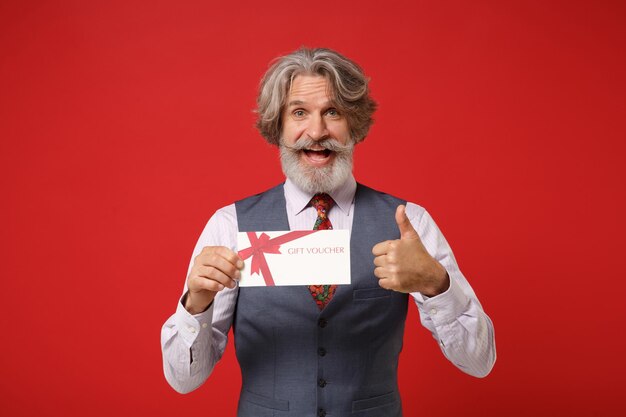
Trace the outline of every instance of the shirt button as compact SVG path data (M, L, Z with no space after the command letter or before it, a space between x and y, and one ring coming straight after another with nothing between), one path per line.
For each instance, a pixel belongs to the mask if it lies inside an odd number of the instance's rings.
M202 328L207 328L208 324L206 323L202 323Z
M324 388L327 384L327 383L324 379L320 378L318 381L318 386L322 388Z
M188 330L191 333L195 333L196 331L196 329L194 327L190 326L189 325Z
M326 355L326 350L323 348L318 348L318 355L323 357L324 356Z
M318 411L318 417L326 417L326 412L325 410L320 408Z
M430 310L430 315L433 316L437 314L437 309L434 308Z
M327 320L323 318L320 318L318 321L318 326L321 328L325 328L327 325Z

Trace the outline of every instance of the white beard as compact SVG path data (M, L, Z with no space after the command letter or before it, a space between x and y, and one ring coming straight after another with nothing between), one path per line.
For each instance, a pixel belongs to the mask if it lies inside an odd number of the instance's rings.
M292 146L285 145L282 139L279 146L282 169L287 178L294 182L294 184L304 191L311 193L329 193L343 184L349 177L352 171L354 143L351 141L344 146L334 139L325 139L320 141L316 141L309 139L300 139ZM301 164L301 157L302 149L314 147L312 146L317 145L334 152L334 159L329 165L322 167L314 167L307 165Z

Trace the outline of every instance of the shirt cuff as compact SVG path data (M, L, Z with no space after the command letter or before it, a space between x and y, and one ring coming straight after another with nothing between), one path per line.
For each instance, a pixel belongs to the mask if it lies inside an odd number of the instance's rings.
M465 312L470 301L469 297L464 293L459 285L454 278L450 275L450 286L446 291L433 297L428 297L421 295L424 301L423 306L424 311L428 314L433 322L437 327L445 325L454 321Z
M178 304L175 316L175 321L177 330L187 348L190 348L202 330L203 331L208 331L211 327L213 312L213 302L204 312L193 315L186 310L183 305L184 295Z

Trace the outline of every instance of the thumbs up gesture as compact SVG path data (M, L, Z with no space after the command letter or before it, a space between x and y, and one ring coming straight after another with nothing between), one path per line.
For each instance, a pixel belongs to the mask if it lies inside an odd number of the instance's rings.
M396 211L395 217L401 236L399 240L390 240L378 243L373 247L372 252L375 256L374 262L375 266L374 274L379 280L379 285L383 288L406 293L419 292L427 296L435 296L445 291L449 285L449 278L445 268L428 253L422 243L420 238L407 217L404 205L399 205Z

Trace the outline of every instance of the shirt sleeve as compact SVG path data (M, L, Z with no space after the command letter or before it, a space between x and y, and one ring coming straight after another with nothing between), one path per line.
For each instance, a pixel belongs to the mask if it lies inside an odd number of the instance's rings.
M227 336L231 326L239 287L232 289L226 288L218 293L209 308L203 313L192 315L184 307L183 303L187 289L185 280L183 294L177 305L176 311L164 324L161 331L161 343L165 378L175 391L182 393L188 393L199 387L208 378L217 362L222 356L227 343ZM194 259L205 246L225 246L236 252L236 233L238 229L235 206L231 205L217 211L208 222L198 240L189 264L188 273L193 265Z
M422 325L428 329L436 340L447 359L463 372L478 377L484 377L491 371L496 359L494 330L492 322L483 309L475 293L459 268L450 247L429 213L421 207L412 203L407 203L406 212L408 217L430 255L447 270L450 280L450 285L446 292L433 297L427 297L418 292L412 294L418 309Z

